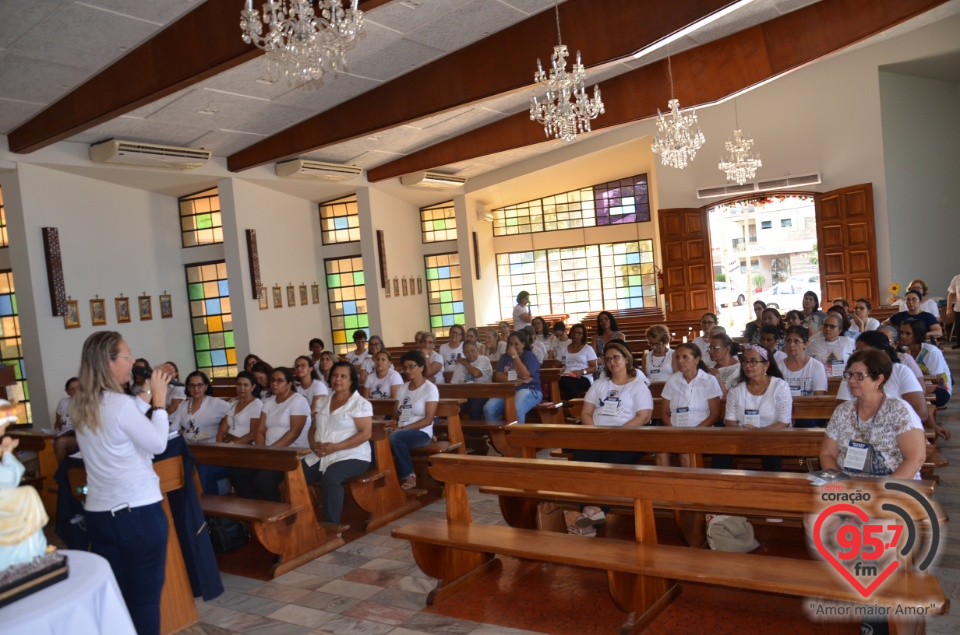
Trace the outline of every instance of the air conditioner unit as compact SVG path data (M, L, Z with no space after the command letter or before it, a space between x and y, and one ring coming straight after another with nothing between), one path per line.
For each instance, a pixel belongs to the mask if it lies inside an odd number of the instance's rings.
M742 185L725 185L702 188L697 189L697 198L702 199L718 197L740 195L755 192L761 192L807 186L820 184L822 182L820 173L807 173L809 174L791 175L780 178L746 183Z
M341 181L350 179L362 174L363 169L358 166L330 163L301 159L288 160L290 161L279 162L275 164L276 176L292 178L305 178L329 181Z
M400 177L401 183L406 186L433 189L450 189L460 187L466 183L466 179L462 177L434 172L419 172L406 175Z
M93 162L104 163L165 168L184 170L197 168L203 166L213 154L208 150L178 147L112 139L89 146L89 157Z

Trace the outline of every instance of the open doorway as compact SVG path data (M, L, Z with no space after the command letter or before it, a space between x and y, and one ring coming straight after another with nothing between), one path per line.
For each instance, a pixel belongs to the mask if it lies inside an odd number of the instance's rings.
M743 326L754 317L752 307L754 300L761 300L783 313L792 309L800 309L804 292L812 290L822 299L819 270L815 203L813 194L773 194L717 204L708 209L715 283L715 297L720 323L733 335L738 335Z

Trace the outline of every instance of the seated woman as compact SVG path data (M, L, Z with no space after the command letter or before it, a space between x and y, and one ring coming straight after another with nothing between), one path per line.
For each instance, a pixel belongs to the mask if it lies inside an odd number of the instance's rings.
M701 349L701 354L708 368L712 368L714 364L713 360L709 355L709 343L711 336L711 329L718 324L718 317L713 313L704 313L701 318L700 323L702 334L692 341Z
M79 388L79 378L71 377L65 384L66 397L62 398L57 405L55 419L55 428L57 435L53 442L54 452L58 462L62 463L69 455L78 451L79 447L76 441L75 430L69 415L69 406L72 398Z
M502 344L501 348L505 348L507 342L512 331L509 324L505 321L500 321L497 328L498 330L499 339Z
M798 326L803 324L804 318L803 314L797 310L790 310L785 314L784 319L786 324L786 328L789 328L791 326ZM809 330L808 335L809 337Z
M923 372L909 351L907 347L900 345L900 332L898 328L888 324L882 324L877 330L887 336L891 347L897 352L897 356L900 362L912 373L919 383L924 384Z
M375 370L367 375L365 385L369 399L396 399L403 382L402 376L395 370L390 353L386 350L379 350L374 357Z
M942 330L938 319L933 314L920 310L920 306L922 295L917 291L908 291L905 298L906 310L896 313L883 322L886 324L891 324L895 326L900 327L906 320L911 319L919 320L925 324L927 333L930 337L939 338L942 336Z
M807 355L807 347L809 339L809 330L803 326L791 326L787 331L783 350L786 354L786 358L779 362L778 366L783 378L787 383L792 397L819 395L827 394L828 382L825 367L820 361ZM797 422L796 427L816 427L816 420L804 420L805 423Z
M296 358L293 368L296 382L296 392L305 398L310 406L312 412L315 407L317 400L328 393L327 385L320 381L318 376L309 357L305 356L301 356Z
M493 378L493 368L488 358L479 354L477 346L472 343L464 343L463 348L463 356L458 359L458 363L451 376L451 384L476 383L491 383ZM474 420L480 420L483 415L483 408L487 401L487 398L469 398L461 407L461 413Z
M725 333L710 336L708 351L714 365L708 372L716 378L725 397L729 389L739 381L740 375L740 362L736 356L739 352L739 345L732 341Z
M182 402L186 397L186 392L184 386L179 379L179 371L177 365L171 361L166 361L161 367L170 370L172 375L171 382L168 387L166 411L171 415L175 412Z
M329 374L334 364L339 361L336 355L330 351L322 351L318 366L318 370L320 379L329 389Z
M820 453L820 468L838 470L856 477L886 477L908 479L917 479L926 455L922 424L913 409L900 399L886 395L883 385L891 375L893 365L888 355L879 350L869 349L855 352L849 358L844 376L848 380L850 392L854 399L844 402L836 408L829 423Z
M537 338L534 329L533 325L529 325L521 329L526 333L531 344L531 349L534 353L539 363L542 363L547 357L547 347L541 340Z
M792 399L788 385L782 378L776 364L772 360L768 351L762 347L750 345L746 347L742 361L740 382L728 391L727 395L724 425L728 427L767 428L787 428L791 427L792 407ZM761 456L761 464L764 471L780 471L782 467L782 456ZM712 466L721 469L733 468L733 457L717 455L713 457Z
M615 340L625 341L624 335L619 331L615 317L609 311L601 311L596 318L596 329L595 352L598 359L597 369L593 372L595 377L599 377L600 373L603 369L602 359L606 343Z
M366 359L370 357L370 352L366 349L368 335L365 330L359 329L353 332L352 337L355 347L354 351L349 351L346 355L346 360L356 367L359 367Z
M458 366L458 359L463 356L464 329L461 325L455 324L449 328L449 341L439 347L439 354L442 359L443 367L443 371L452 371Z
M674 355L679 370L670 377L663 389L662 395L663 403L660 417L664 426L671 427L710 427L721 420L720 401L722 391L715 377L709 374L702 360L699 347L691 343L683 343L678 346ZM669 466L669 453L658 453L656 459L658 466ZM680 464L685 467L690 467L690 455L680 455Z
M371 448L368 442L372 434L372 405L359 394L359 375L351 362L339 362L334 365L330 374L331 392L320 397L314 411L313 422L308 432L310 448L319 460L304 468L308 486L319 480L321 484L323 516L326 522L339 525L342 514L345 484L348 480L367 471L371 461Z
M665 325L654 325L647 329L645 335L650 348L644 358L644 373L651 383L665 382L679 369L675 360L674 351L670 347L671 334Z
M485 347L485 343L480 340L480 333L478 329L474 327L471 327L465 330L464 343L470 342L476 344L481 355L486 355Z
M515 384L515 402L518 422L524 423L526 414L542 401L540 371L540 365L532 351L527 334L523 331L516 331L510 335L507 344L507 352L499 361L494 377L494 382L510 382ZM505 403L503 398L488 399L483 408L483 419L490 421L502 420L505 409Z
M753 342L754 334L762 325L761 319L763 310L766 309L766 303L760 300L756 300L753 304L753 310L755 315L755 319L747 324L744 329L742 335L748 342Z
M549 350L552 338L551 334L546 322L543 318L538 316L533 318L532 325L534 332L534 343L538 342L542 343L545 349Z
M944 358L943 354L938 347L925 342L926 334L924 322L916 319L908 319L900 326L900 339L925 375L933 375L935 404L939 408L945 406L952 396L952 379L950 369Z
M784 335L779 327L771 324L764 324L759 331L758 344L751 344L754 346L758 346L767 350L774 364L777 364L787 356L780 349L779 343L782 343Z
M566 349L566 354L564 362L564 371L558 382L561 395L564 400L577 398L589 389L593 382L593 376L598 364L594 349L587 344L587 330L583 324L574 324L570 330L570 342Z
M361 385L365 384L366 379L368 375L375 372L375 358L378 353L385 349L382 339L377 335L371 335L368 341L367 348L370 355L360 365L359 374Z
M872 309L872 305L870 301L864 298L861 298L856 300L851 318L852 325L856 326L857 330L861 333L875 330L880 326L880 322L876 319L869 316Z
M811 335L820 330L827 314L820 309L820 303L818 295L812 291L806 291L803 296L801 313L804 319L804 324L809 330Z
M434 335L429 333L424 333L420 341L420 351L426 362L426 378L430 381L437 385L444 384L444 363L443 359L439 353L435 351L436 339Z
M427 363L420 351L409 351L401 357L401 365L410 380L400 388L397 396L398 408L395 418L398 423L397 428L390 433L389 440L402 489L413 489L416 485L416 479L410 454L411 450L429 444L432 438L433 423L439 400L439 393L436 385L426 379L425 372Z
M270 379L273 369L270 365L262 361L258 361L253 364L251 371L256 381L254 388L254 396L262 400L266 399L271 395L270 384Z
M313 338L309 341L308 348L310 351L310 356L311 362L317 372L318 378L321 374L319 368L319 363L324 347L324 342L318 338Z
M561 361L561 363L565 363L567 351L570 341L565 325L562 321L556 321L552 327L552 335L548 352L548 359L553 359Z
M906 291L913 291L921 294L921 301L919 307L919 311L929 313L939 320L940 318L939 307L936 301L928 297L929 288L923 280L915 279L910 281ZM899 302L899 311L907 311L906 299Z
M824 364L828 377L837 377L841 375L847 361L854 349L854 341L849 338L840 335L843 323L841 317L835 314L830 314L822 321L822 330L810 338L806 353Z
M210 381L206 374L200 371L194 371L187 376L186 381L187 398L182 401L174 415L171 427L177 427L182 435L188 442L211 443L216 441L222 421L229 410L231 404L221 399L210 396ZM225 467L197 464L197 472L204 493L219 494L228 493L229 487L225 485L221 489L220 482L228 477L229 469Z
M855 341L857 336L860 334L860 330L854 325L850 316L846 309L841 305L832 305L827 310L828 315L833 314L838 315L841 319L841 336L847 337Z
M485 331L485 354L492 363L496 363L506 350L506 341L500 341L498 329L490 328Z
M760 343L760 335L764 326L771 326L776 329L777 337L775 344L775 350L779 350L782 348L783 334L781 327L781 316L778 310L773 308L765 308L761 314L761 325L760 329L754 331L754 335L751 339L751 343L756 345Z
M276 367L269 378L273 394L263 401L262 413L256 429L255 440L256 445L284 447L309 447L307 437L307 420L310 415L309 405L306 399L294 391L293 370L283 367ZM285 479L282 471L230 468L230 480L240 497L275 501L279 502L281 498L279 485Z
M252 372L254 365L258 362L263 361L256 355L251 353L244 358L243 369L248 372Z
M653 399L644 377L634 368L632 355L627 347L619 342L613 341L606 343L604 373L591 386L584 400L581 419L583 425L609 427L638 427L648 425L651 421L653 409ZM618 450L572 450L572 460L579 461L621 464L632 464L637 462L644 453ZM570 533L581 535L596 535L595 525L605 523L606 509L592 505L582 507L582 513L568 529Z
M236 398L229 403L227 412L221 421L216 440L219 443L251 444L254 440L257 426L261 417L263 403L253 395L255 379L252 374L246 371L240 371L236 378Z

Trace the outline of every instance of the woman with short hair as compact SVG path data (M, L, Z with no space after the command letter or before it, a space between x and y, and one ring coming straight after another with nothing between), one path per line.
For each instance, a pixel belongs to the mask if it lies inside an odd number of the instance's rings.
M461 325L455 324L448 331L449 337L449 341L441 345L438 352L442 360L444 371L452 371L458 366L458 359L463 356L464 329Z
M514 330L520 330L532 323L533 317L529 307L529 300L530 294L525 290L519 292L516 298L517 303L513 311L513 326Z
M854 350L854 341L849 338L840 335L843 325L842 317L832 312L823 319L821 331L815 334L810 338L806 353L824 364L828 377L839 377L842 373L847 360Z
M644 373L651 383L660 383L665 382L679 369L674 359L674 352L670 347L671 333L665 325L653 325L647 329L645 335L650 348L644 358Z
M679 345L674 355L678 369L667 381L662 393L661 419L665 427L709 427L721 420L720 401L722 391L716 378L709 374L701 358L700 348L688 342ZM665 466L669 465L669 453L658 453L656 460L658 465ZM690 467L690 455L680 454L681 466Z
M365 385L369 399L396 399L400 388L404 382L400 373L394 369L390 353L386 350L379 350L374 358L375 367L374 372L367 374Z
M942 331L938 319L931 313L921 310L920 305L922 301L922 296L920 292L912 290L907 292L904 302L906 306L906 310L894 314L883 323L890 324L899 327L908 319L914 319L923 322L926 328L926 333L935 338L942 337Z
M714 365L708 372L716 378L725 397L729 389L739 381L740 373L740 362L736 356L739 352L739 345L727 335L722 333L711 336L709 340L708 351Z
M515 389L515 404L518 422L524 423L526 414L542 401L540 370L540 365L532 351L528 334L523 331L514 331L507 342L507 353L499 360L493 381L514 383ZM505 409L505 400L501 398L490 398L483 408L483 418L490 421L502 420Z
M236 393L236 398L229 403L227 412L221 421L216 440L220 443L251 444L255 440L256 428L262 413L262 402L254 396L253 391L256 380L250 372L240 371L235 379Z
M400 388L397 397L398 403L396 416L397 428L390 433L389 440L402 490L416 487L416 479L411 458L411 450L429 444L432 438L433 423L439 400L439 393L435 384L426 379L427 363L421 351L409 351L401 357L402 368L407 375L409 381Z
M936 301L928 297L929 289L927 284L922 279L912 279L907 287L907 291L913 291L920 294L921 301L919 307L919 311L930 313L939 321L940 318L939 307ZM899 311L907 311L906 300L899 301Z

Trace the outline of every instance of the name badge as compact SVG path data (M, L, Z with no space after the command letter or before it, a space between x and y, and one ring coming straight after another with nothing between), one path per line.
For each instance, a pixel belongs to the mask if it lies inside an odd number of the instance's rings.
M516 370L511 368L507 372L507 379L512 382L517 380L518 378Z
M871 448L871 444L860 442L850 441L847 450L842 469L859 472L863 472L868 460Z
M760 413L759 409L746 409L744 417L744 425L758 427L760 427Z
M689 425L689 407L681 407L683 408L678 408L674 414L672 423L676 426L685 427Z
M650 375L659 375L660 373L660 369L658 368L654 368L650 370Z
M399 416L399 423L400 427L405 426L414 421L414 415L411 406L401 406Z
M801 386L800 384L800 380L788 380L791 396L795 397L797 396L801 396L802 392Z
M601 413L606 416L614 416L618 414L620 403L620 399L609 399L603 403L603 407Z
M838 377L842 375L845 366L844 362L840 361L832 361L827 365L828 375L832 377Z

